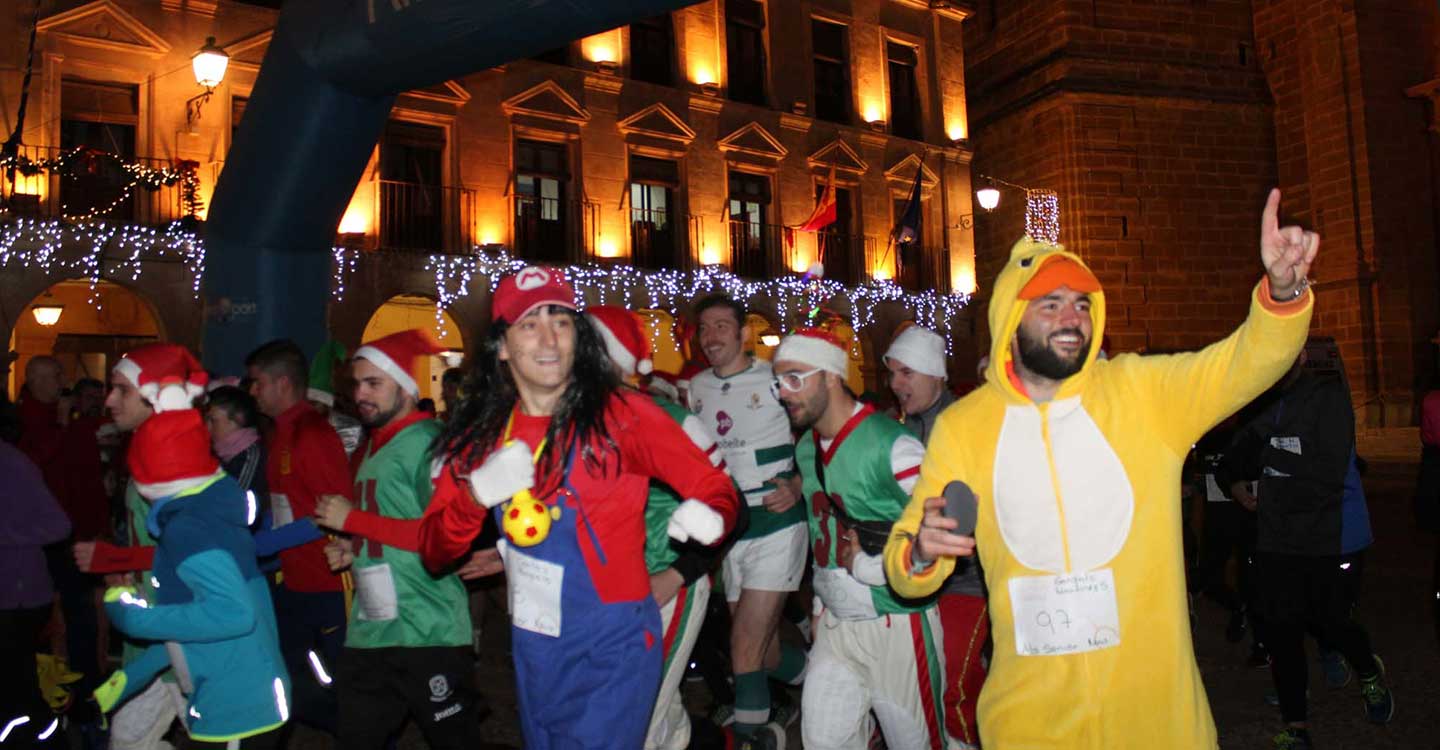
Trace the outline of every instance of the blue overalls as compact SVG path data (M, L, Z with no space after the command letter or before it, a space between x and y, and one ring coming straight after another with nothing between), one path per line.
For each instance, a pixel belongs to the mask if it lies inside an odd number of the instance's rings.
M563 510L543 541L529 548L510 547L505 558L512 593L512 618L515 598L526 587L514 554L563 567L561 580L559 637L535 632L512 621L512 644L521 724L527 750L638 750L642 748L661 677L663 651L658 607L653 598L606 604L599 599L592 576L605 574L604 569L590 570L581 551L578 534L587 534L602 566L607 564L607 555L624 555L626 550L605 550L585 514L582 498L569 479L577 448L573 440L565 464L561 487L543 500L553 508L558 501ZM493 522L500 524L504 505L493 508ZM642 555L643 540L638 540L630 554Z

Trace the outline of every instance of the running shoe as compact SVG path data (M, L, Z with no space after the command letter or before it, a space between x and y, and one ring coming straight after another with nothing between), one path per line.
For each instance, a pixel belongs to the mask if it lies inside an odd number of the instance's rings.
M1393 695L1386 683L1384 665L1379 657L1375 655L1374 659L1379 671L1371 677L1361 677L1360 684L1367 719L1372 723L1383 724L1390 722L1393 717L1395 709Z

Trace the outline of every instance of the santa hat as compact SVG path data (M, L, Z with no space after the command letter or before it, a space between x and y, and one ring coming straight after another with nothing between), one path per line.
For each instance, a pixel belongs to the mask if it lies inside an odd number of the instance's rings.
M142 423L135 432L127 456L127 463L138 492L147 499L154 500L173 496L184 490L205 484L222 472L211 450L211 439L198 410L186 409L155 414Z
M347 354L344 345L334 340L327 340L316 353L311 362L308 375L307 399L329 406L334 406L334 371L346 360Z
M145 345L126 354L113 368L114 372L129 380L156 411L136 431L127 454L127 463L141 495L151 500L173 496L184 490L205 484L220 473L219 465L211 451L210 436L198 411L193 408L193 400L204 392L208 376L188 350L175 344Z
M383 371L398 383L400 387L412 395L418 397L420 388L410 373L416 358L429 355L437 355L446 351L429 332L423 329L410 329L392 334L365 344L355 354L354 359L365 359Z
M602 337L610 357L626 375L651 373L653 366L650 356L650 344L637 316L625 308L601 305L587 307L585 313Z
M204 394L209 375L188 350L175 344L156 343L142 346L129 352L116 363L112 371L127 379L152 406L157 413L192 409L194 399Z
M906 327L897 335L884 356L885 360L895 360L914 371L929 376L945 379L947 375L945 360L945 341L939 334L919 326L911 324Z
M773 358L773 362L790 361L803 363L838 375L843 378L848 376L848 355L842 342L832 334L824 330L813 328L804 328L785 338L776 350Z

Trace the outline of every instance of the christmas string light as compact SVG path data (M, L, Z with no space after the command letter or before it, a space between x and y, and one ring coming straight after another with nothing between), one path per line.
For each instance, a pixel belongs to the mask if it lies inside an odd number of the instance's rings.
M686 272L674 269L644 270L629 265L569 265L560 269L576 290L577 304L582 307L587 293L607 304L613 297L624 301L627 308L634 309L634 297L643 289L650 309L664 309L676 317L681 306L707 293L722 291L749 307L762 300L774 306L783 325L788 326L790 313L817 309L827 299L840 298L848 302L850 327L858 332L874 324L876 307L886 302L904 306L919 324L943 333L949 347L951 321L970 302L968 293L939 294L933 291L909 292L887 280L849 288L828 278L788 275L778 278L748 281L718 266L706 266ZM531 262L502 253L491 255L477 249L473 255L431 255L425 269L435 277L437 321L443 319L441 313L460 298L468 295L471 282L483 277L492 293L503 277L525 268Z
M1060 230L1059 201L1057 192L1049 189L1028 189L1026 193L1026 210L1025 219L1027 236L1055 245L1058 241Z
M205 264L204 242L181 222L172 222L162 228L87 222L70 224L61 221L22 218L6 220L6 212L0 212L0 267L7 267L14 261L26 269L37 268L49 275L57 271L74 273L90 283L90 303L99 306L98 284L103 278L129 273L131 281L139 279L146 261L172 261L177 259L184 264L191 275L193 297L199 299ZM65 251L69 247L85 247L78 257ZM119 253L115 258L110 255L111 250Z
M353 275L358 259L359 251L338 246L331 249L332 257L335 263L333 273L332 298L336 301L343 301L345 295L347 278Z
M152 192L164 187L180 185L182 202L188 216L197 216L204 206L199 196L198 162L186 160L177 161L174 167L155 168L137 162L125 160L114 154L79 145L52 158L34 159L22 154L0 157L0 171L15 171L28 178L47 172L60 176L75 176L82 173L78 168L83 167L88 172L96 162L103 160L114 162L129 180L120 190L120 195L105 206L94 207L82 214L72 215L66 213L67 206L62 204L60 213L73 224L89 222L115 209L131 197L136 186Z

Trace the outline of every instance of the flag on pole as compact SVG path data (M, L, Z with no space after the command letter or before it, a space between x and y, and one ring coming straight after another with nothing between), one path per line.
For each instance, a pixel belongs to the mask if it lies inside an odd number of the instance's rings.
M915 178L906 207L892 233L895 242L902 244L908 244L918 241L921 237L921 198L922 180L924 172L922 162L917 162Z
M837 204L835 190L836 172L835 165L832 163L826 187L820 199L809 218L799 227L799 231L818 232L837 220Z

